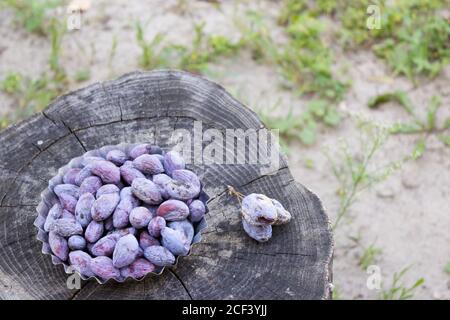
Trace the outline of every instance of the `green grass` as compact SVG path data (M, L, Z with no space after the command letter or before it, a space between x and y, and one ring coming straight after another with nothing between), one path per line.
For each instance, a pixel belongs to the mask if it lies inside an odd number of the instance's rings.
M332 70L334 62L333 53L323 39L323 35L326 25L309 12L297 13L286 9L281 12L279 19L283 24L287 38L286 42L282 43L274 40L271 34L267 19L260 13L253 11L248 12L246 23L240 22L239 25L242 33L243 43L252 51L252 56L256 61L267 62L276 66L285 81L283 86L299 94L313 94L318 98L336 102L341 100L347 89L349 84L337 78Z
M136 23L136 39L140 47L142 52L139 60L139 64L142 68L147 69L151 69L159 67L163 67L166 65L166 61L161 54L162 50L161 51L160 45L164 37L162 34L158 33L148 42L145 38L144 31L142 26L140 23Z
M11 96L15 101L15 108L5 115L0 120L0 130L11 123L14 123L32 115L33 114L42 110L56 97L68 89L69 81L65 69L61 64L62 42L65 32L65 23L55 18L51 18L46 25L46 34L49 38L50 54L48 60L48 71L42 73L35 78L25 76L13 71L9 72L1 81L0 87L2 91Z
M449 275L450 275L450 261L449 261L444 268L444 272Z
M326 100L311 100L308 104L306 110L298 116L293 115L292 107L284 116L273 116L273 114L279 106L275 106L270 110L258 110L258 113L264 123L270 128L279 130L281 140L284 145L288 145L292 140L297 140L309 147L317 142L319 129L324 126L335 127L340 123L341 117L331 103Z
M394 29L385 39L374 47L374 51L379 57L384 58L395 74L400 74L405 75L409 78L415 80L416 76L423 75L430 77L436 76L450 60L450 45L448 40L450 36L450 25L445 19L432 12L426 1L421 4L418 2L410 1L411 6L406 6L402 13L402 22L399 28ZM415 4L417 9L412 6Z
M21 89L22 81L22 75L19 74L15 72L9 72L1 83L1 89L5 92L11 94L13 94L17 92Z
M425 281L422 277L409 286L403 284L402 280L404 276L409 269L410 268L404 268L399 272L394 274L390 286L387 288L383 288L381 293L380 298L384 300L404 300L413 298L415 290L424 284Z
M322 126L336 127L340 122L341 116L336 107L337 103L343 98L349 84L337 79L332 70L334 60L332 52L323 39L324 24L315 18L314 14L302 11L304 5L298 1L287 1L279 17L279 23L285 27L287 41L280 42L273 39L269 22L265 16L258 12L252 11L247 12L245 21L241 20L235 21L242 33L241 44L250 51L255 61L272 65L279 73L283 80L280 84L285 88L297 94L310 96L311 100L306 109L301 115L293 117L292 110L279 117L272 116L271 111L259 112L260 117L268 127L278 129L284 146L288 145L291 140L298 140L308 146L315 144L318 139L318 134ZM321 1L320 5L326 6L326 1Z
M381 29L368 30L365 25L367 17L366 12L368 1L353 1L351 6L343 6L338 11L337 17L341 20L343 28L339 30L341 39L345 46L353 48L363 46L372 48L376 55L385 60L395 75L404 75L415 81L420 74L429 77L433 77L440 73L443 68L450 60L450 44L448 40L450 33L450 26L443 16L439 15L437 11L446 7L445 1L435 0L398 0L390 3L386 1L370 1L374 4L378 3L381 15Z
M30 116L35 113L45 108L50 102L50 101L60 93L49 78L43 74L40 78L33 80L27 77L20 76L20 81L14 91L15 92L8 92L18 104L13 111L5 115L0 121L2 129L3 128L10 124ZM2 88L4 88L5 83L9 81L11 75L18 75L15 73L9 73L2 82Z
M362 255L359 260L359 265L363 270L367 270L367 269L370 265L374 265L377 261L382 252L383 251L379 248L375 247L374 245L371 245L366 248L365 247Z
M445 0L398 0L394 1L376 0L347 0L339 1L321 0L317 1L295 0L285 0L278 20L280 24L289 28L305 15L315 18L322 16L333 17L333 27L339 24L334 33L339 40L339 44L348 49L371 48L376 55L385 60L395 75L404 75L416 82L419 76L433 77L440 73L444 66L450 62L450 25L443 15L437 12L449 6ZM378 5L380 9L380 29L368 29L366 24L368 16L366 9L369 5Z
M287 31L289 38L287 45L281 49L277 61L283 75L288 81L292 83L292 89L301 93L313 93L321 98L333 101L337 101L341 100L347 88L347 84L339 80L333 75L332 68L334 61L332 52L322 39L322 33L324 29L324 25L314 17L308 14L303 14L293 18L291 23L287 27Z
M396 122L390 129L390 133L395 134L421 134L421 137L417 146L419 150L425 148L425 136L431 134L439 134L438 136L443 143L448 146L447 140L449 136L442 133L450 129L450 120L448 119L442 122L437 119L437 113L442 104L440 96L433 96L426 107L426 118L420 118L415 111L419 108L413 105L406 93L402 91L396 91L394 92L388 92L371 98L368 102L368 107L372 109L377 109L387 102L392 102L398 105L405 110L409 117L409 121Z
M173 43L164 43L164 37L160 34L155 35L152 40L146 42L143 27L138 23L136 29L136 37L142 52L139 62L140 66L145 69L163 68L167 67L180 69L196 73L202 73L206 72L210 63L215 61L218 57L227 56L235 53L242 47L239 42L234 42L222 35L207 35L204 31L204 23L194 25L194 38L189 46Z
M357 142L350 142L346 140L341 140L337 149L332 152L328 149L323 150L332 168L333 173L338 182L339 186L336 192L339 197L339 206L333 226L336 230L342 221L348 214L350 208L357 199L359 194L363 191L384 180L394 172L400 169L404 163L418 156L416 148L412 153L407 155L396 161L391 161L381 165L375 162L375 157L385 144L390 135L388 130L371 122L362 120L356 119L359 132Z
M35 0L31 1L27 0L3 0L3 5L0 4L0 9L2 6L13 10L15 15L15 19L18 24L22 26L29 32L44 36L48 34L48 25L49 19L47 13L51 10L61 5L66 1L60 0Z
M82 69L78 71L77 71L74 78L76 82L83 82L89 80L91 76L90 70L88 69Z
M48 61L51 73L51 80L55 86L60 88L61 90L67 87L67 83L68 81L66 72L64 68L60 62L60 57L62 53L62 41L66 31L66 27L65 22L54 18L50 22L49 30L51 49L49 59Z
M340 300L341 298L341 294L339 288L337 284L334 284L334 286L332 290L332 299L335 300Z

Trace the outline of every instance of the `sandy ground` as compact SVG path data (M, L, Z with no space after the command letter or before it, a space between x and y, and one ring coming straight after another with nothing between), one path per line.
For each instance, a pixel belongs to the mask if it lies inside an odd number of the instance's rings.
M443 271L450 258L450 149L443 146L433 134L427 138L427 149L420 159L406 163L386 180L359 194L347 217L335 232L334 281L338 297L349 299L378 298L379 290L369 290L366 284L368 274L357 264L364 248L372 244L383 251L376 262L380 269L384 286L388 288L394 273L410 266L402 282L409 286L422 276L426 283L415 292L415 298L432 299L450 299L450 276ZM251 6L273 17L277 16L278 4L262 0L241 4L226 1L218 8L204 1L192 1L183 13L176 6L176 1L95 1L82 18L81 30L69 33L64 37L62 63L71 75L82 69L91 69L91 79L82 83L72 83L70 88L74 89L94 82L113 78L138 68L139 48L135 40L134 22L138 20L144 25L148 39L158 32L165 33L169 41L188 44L193 36L193 22L206 21L205 29L207 33L223 34L232 37L238 36L233 20ZM377 110L367 109L367 100L374 95L396 89L407 90L419 113L424 116L427 104L433 95L441 95L443 105L437 117L441 120L450 116L450 67L437 78L417 87L404 78L392 78L386 66L369 52L359 51L337 56L337 65L346 67L345 77L352 80L352 85L341 106L347 110L370 118L380 123L390 123L405 118L406 114L397 106L388 104ZM271 108L278 103L281 107L273 113L283 113L292 105L295 115L305 109L306 100L280 88L280 79L273 67L255 63L244 53L237 57L221 60L209 69L208 76L224 86L239 99L255 110ZM320 196L332 221L340 204L337 194L338 183L323 152L324 147L328 146L333 150L338 139L349 141L352 150L358 152L355 140L361 133L355 126L353 118L348 116L337 129L323 129L316 144L310 148L294 142L290 145L289 162L294 177ZM28 33L13 26L13 17L10 11L2 11L0 15L0 79L7 71L16 71L32 77L46 70L49 49L48 40ZM375 159L377 165L401 159L412 151L419 136L391 136ZM0 92L0 113L15 107L14 101ZM110 61L113 39L117 40L116 53ZM313 167L306 166L306 161L313 162ZM354 237L359 237L358 243L353 242Z

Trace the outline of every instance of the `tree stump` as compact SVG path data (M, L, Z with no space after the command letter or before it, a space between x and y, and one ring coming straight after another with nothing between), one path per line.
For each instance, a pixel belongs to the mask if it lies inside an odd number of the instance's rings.
M202 121L204 129L215 128L221 131L232 129L265 128L254 113L230 96L222 87L201 77L178 71L133 72L113 81L98 83L57 98L45 111L0 132L0 219L1 227L0 250L0 298L31 299L330 299L332 250L333 245L328 219L318 197L293 179L285 160L281 157L280 168L270 174L260 174L259 165L218 164L189 166L201 176L205 191L210 197L208 204L210 211L207 217L208 228L204 230L202 241L193 248L190 256L182 258L174 269L166 269L162 276L148 276L142 281L111 282L101 285L94 281L83 281L79 290L67 289L67 277L61 265L53 265L49 256L41 254L41 244L36 238L37 230L33 224L40 195L59 168L86 151L113 144L151 141L169 150L171 146L167 136L176 128L192 129L195 121ZM248 237L243 230L239 214L239 202L227 193L227 185L231 185L244 194L263 193L280 201L293 215L291 223L273 228L273 237L269 242L261 244ZM234 144L225 146L234 151Z

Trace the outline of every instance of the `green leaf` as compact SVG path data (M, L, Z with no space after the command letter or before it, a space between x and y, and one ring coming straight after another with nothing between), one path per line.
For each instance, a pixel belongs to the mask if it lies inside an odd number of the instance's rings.
M340 114L336 109L332 108L333 109L329 109L326 115L323 120L324 120L324 123L330 126L336 126L340 123L341 119L341 115Z
M82 82L90 79L91 75L90 70L86 69L82 69L82 70L77 71L75 75L75 80L78 82Z
M18 92L20 90L22 82L22 77L20 74L12 72L8 74L4 80L2 81L0 85L1 89L7 93L11 93L10 94Z
M437 137L441 140L439 141L443 142L446 146L450 147L450 135L441 135Z
M433 97L427 111L427 124L428 130L432 130L435 129L436 125L436 115L437 111L440 106L441 102L441 98L437 96L433 96Z
M449 275L450 275L450 261L448 261L444 269L445 270L443 271Z
M396 92L391 92L382 94L371 98L368 102L368 107L374 109L378 108L379 106L388 102L395 102L399 104L410 114L414 116L415 116L414 109L411 102L410 102L409 98L405 92L401 91L394 91Z
M444 123L444 129L446 129L450 128L450 118L447 118Z
M314 160L310 158L306 158L308 159L305 159L304 164L305 162L305 167L309 169L313 169L314 167Z
M308 146L313 145L316 141L316 129L309 126L302 129L299 134L299 137L303 144L308 145Z
M328 102L324 100L313 100L309 102L308 106L308 110L314 114L316 116L320 118L322 118L325 114L327 110Z
M418 158L422 157L425 151L426 147L425 141L422 138L416 145L412 153L412 158L413 160L417 160Z
M420 133L424 131L421 125L420 125L416 123L394 123L388 131L392 134L405 134Z

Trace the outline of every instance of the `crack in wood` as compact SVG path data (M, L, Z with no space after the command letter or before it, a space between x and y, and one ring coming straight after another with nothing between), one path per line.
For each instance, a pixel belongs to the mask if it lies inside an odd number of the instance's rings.
M185 290L191 301L192 299L193 301L193 298L191 294L186 285L179 275L172 269L168 268L168 269L177 279L183 287Z
M61 121L61 122L69 131L75 138L78 142L84 151L85 152L87 152L87 149L86 148L80 139L74 131L62 120Z

